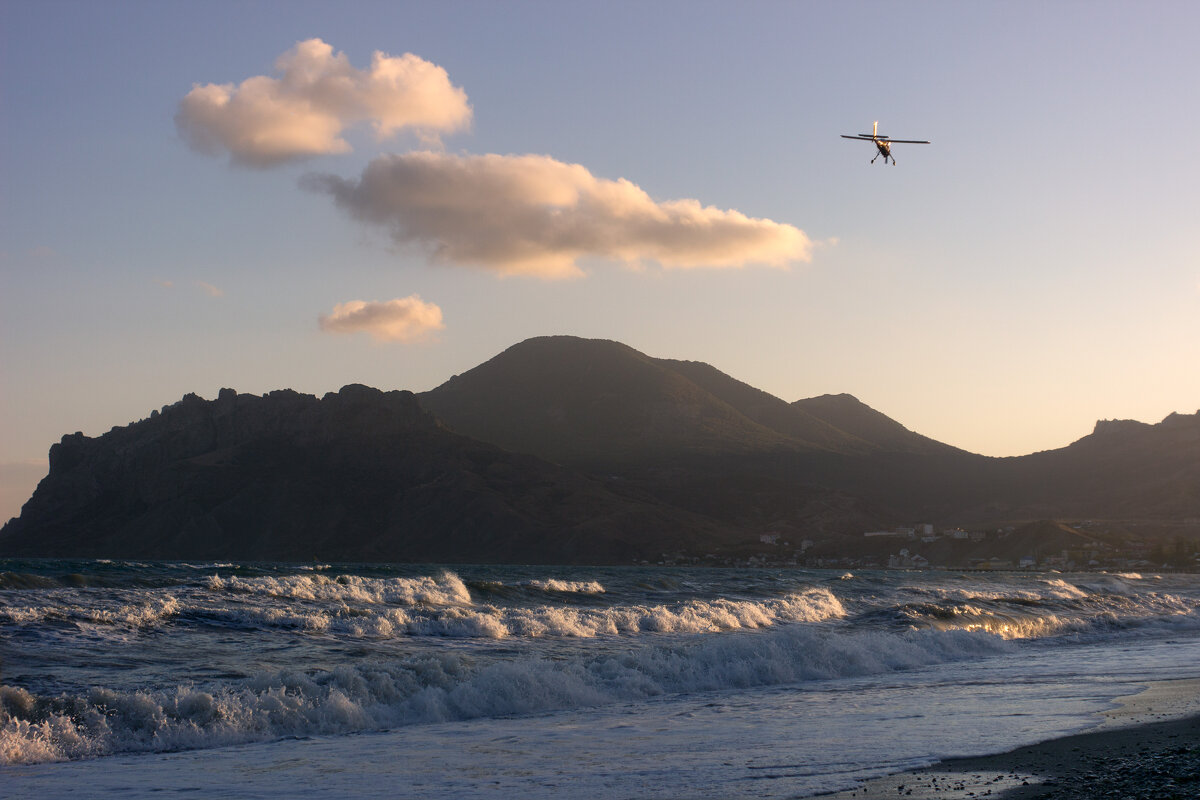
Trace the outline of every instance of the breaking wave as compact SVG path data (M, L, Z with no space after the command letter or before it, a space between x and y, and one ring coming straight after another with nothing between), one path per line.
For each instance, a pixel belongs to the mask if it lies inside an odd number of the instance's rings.
M0 573L0 644L25 662L16 670L5 663L8 686L0 686L0 763L30 763L138 752L168 751L303 736L395 728L411 724L550 712L637 701L665 695L801 684L807 681L874 675L1037 648L1200 632L1200 592L1192 582L1170 576L1149 580L1128 575L928 576L918 583L908 574L641 569L605 570L477 567L416 573L419 567L349 566L96 563L60 562L48 565L8 562L10 571Z
M394 728L411 724L537 713L633 701L669 694L793 684L811 680L870 675L1005 652L1006 643L994 636L961 631L861 632L839 633L800 626L670 646L653 645L593 658L527 658L479 664L462 653L446 653L389 662L360 663L327 671L262 673L237 684L213 688L181 686L165 691L118 691L99 687L79 696L38 696L21 688L0 687L0 763L29 763L86 758L122 753L195 749L279 738Z

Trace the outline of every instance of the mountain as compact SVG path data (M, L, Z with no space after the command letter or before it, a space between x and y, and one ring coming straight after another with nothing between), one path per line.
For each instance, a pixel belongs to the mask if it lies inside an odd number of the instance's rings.
M473 562L612 563L661 559L664 553L752 555L764 534L795 543L809 539L825 555L864 549L863 532L923 521L940 526L1022 525L1033 520L1117 520L1133 540L1151 524L1175 526L1171 535L1188 537L1200 515L1200 415L1173 414L1157 424L1103 420L1089 436L1061 449L1001 460L967 453L915 433L848 395L825 395L788 403L699 362L652 358L618 342L559 336L526 340L423 395L350 386L320 398L285 390L258 397L224 389L214 402L190 395L145 419L95 438L71 434L50 449L50 472L15 520L0 530L0 556L37 556ZM1070 528L1026 526L1007 540L1015 549L1037 551L1040 539L1066 550Z
M878 451L936 454L964 453L958 449L913 432L848 394L827 395L799 400L792 404L792 408L820 421L831 427L869 443Z
M617 563L661 556L660 549L715 542L724 531L709 521L615 489L584 475L451 433L419 406L413 394L349 385L320 399L285 390L258 397L224 389L214 402L190 395L141 421L94 438L69 434L50 449L50 471L16 519L0 530L0 555L13 556L378 561Z
M790 404L699 362L652 358L618 342L555 336L526 340L419 397L421 404L458 432L515 451L531 453L556 462L580 465L615 464L665 458L778 452L866 455L875 451L940 452L954 450L911 432L845 394L828 403L824 397Z
M789 403L739 381L702 362L655 359L617 342L560 336L529 339L419 397L420 402L454 430L515 452L528 453L581 469L611 471L633 481L660 500L747 529L810 519L814 506L842 509L833 519L937 519L961 523L1077 516L1200 518L1200 417L1173 415L1158 425L1102 421L1094 434L1062 449L1015 458L990 458L972 454L915 433L848 394L828 394Z
M1097 422L1093 432L1067 447L1002 461L997 484L1006 488L1009 495L1024 500L1024 510L1031 518L1046 509L1058 516L1120 518L1162 518L1187 519L1200 517L1200 412L1189 415L1173 413L1156 425L1127 420L1104 420Z
M618 462L690 453L753 451L787 446L787 437L747 416L665 364L618 342L560 336L531 339L509 348L488 361L419 396L421 404L459 433L519 452L530 453L560 463L589 464Z

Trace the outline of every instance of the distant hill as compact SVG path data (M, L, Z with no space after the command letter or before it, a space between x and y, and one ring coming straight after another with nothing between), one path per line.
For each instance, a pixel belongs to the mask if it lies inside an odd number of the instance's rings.
M190 395L141 421L97 437L69 434L50 449L50 471L17 517L0 530L0 556L43 556L474 562L627 563L671 553L753 554L763 536L789 542L816 541L825 554L864 548L863 531L922 521L942 526L1012 523L1020 529L1007 540L1015 553L1066 547L1075 529L1030 521L1072 519L1191 521L1200 520L1200 415L1173 414L1158 424L1102 421L1093 433L1065 448L1014 458L985 458L923 437L848 395L825 395L788 403L699 362L656 359L617 342L561 336L529 339L423 395L350 386L320 398L284 390L260 397L223 390L214 402Z
M838 430L867 442L875 449L884 451L935 454L964 453L958 449L913 432L849 394L827 395L799 400L792 404L793 408Z
M529 339L420 396L420 403L457 432L518 452L534 454L559 463L609 463L677 455L683 453L744 452L791 446L786 436L754 420L670 366L617 342L558 336Z
M846 394L788 403L699 362L653 358L614 341L557 336L526 340L419 397L421 404L458 432L517 451L572 464L616 463L682 455L742 454L780 451L862 455L877 451L946 452L954 449L913 433Z
M622 495L598 481L529 456L514 454L451 433L420 408L412 394L349 386L321 399L284 390L261 397L223 390L214 402L190 395L149 418L95 438L69 434L50 449L50 471L17 518L0 530L0 556L380 561L614 563L660 556L659 548L715 542L722 531L711 522L642 498Z
M1001 461L996 482L1010 496L1022 503L1027 517L1054 516L1125 518L1200 518L1200 412L1189 415L1173 413L1156 425L1126 420L1098 421L1092 433L1064 448Z
M998 519L1044 519L1060 515L1200 517L1200 416L1173 415L1159 425L1101 422L1094 434L1064 449L1001 460L972 454L920 435L847 394L829 394L788 403L699 362L652 358L617 342L559 336L530 339L419 397L421 403L455 430L516 452L530 453L579 468L617 470L667 502L746 527L806 514L814 497L825 493L826 506L845 507L845 497L855 498L853 518L939 519L976 522Z

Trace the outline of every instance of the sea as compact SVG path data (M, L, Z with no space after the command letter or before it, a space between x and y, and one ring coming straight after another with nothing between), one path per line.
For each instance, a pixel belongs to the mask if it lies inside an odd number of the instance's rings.
M0 560L0 797L413 798L799 798L851 787L861 779L930 764L944 757L990 753L1096 727L1105 712L1154 681L1200 677L1200 576L1181 574L988 573L707 568L141 562L133 561Z

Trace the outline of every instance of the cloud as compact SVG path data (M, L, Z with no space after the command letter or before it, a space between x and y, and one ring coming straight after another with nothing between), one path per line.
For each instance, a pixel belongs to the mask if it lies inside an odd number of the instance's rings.
M223 289L212 284L198 280L194 280L192 285L209 296L215 298L223 297L225 293ZM166 290L174 290L175 286L175 281L168 279L154 278L153 282L159 287Z
M415 341L434 331L443 329L442 311L436 304L424 302L417 294L404 298L399 298L384 302L368 302L356 300L335 305L331 314L319 316L319 325L322 331L333 333L344 333L367 332L377 341Z
M224 296L225 292L220 288L211 284L199 280L195 281L195 286L202 290L211 297L217 298Z
M268 167L311 156L350 152L351 146L341 137L345 128L368 121L380 141L405 128L428 138L462 129L469 125L472 113L465 91L452 85L445 69L410 53L395 58L376 50L367 69L354 69L343 52L335 55L331 46L316 38L300 42L277 59L276 68L281 77L254 76L239 84L196 84L181 102L175 121L179 132L193 149L212 156L227 151L234 163L256 167Z
M354 219L386 227L397 242L426 244L440 262L477 265L505 274L557 278L581 274L577 261L590 256L634 264L651 261L668 268L737 268L755 264L779 267L810 259L812 244L806 234L793 226L707 206L690 199L657 202L631 181L596 178L583 166L536 155L494 155L458 156L431 151L373 158L357 181L330 175L306 175L301 185L329 194Z

